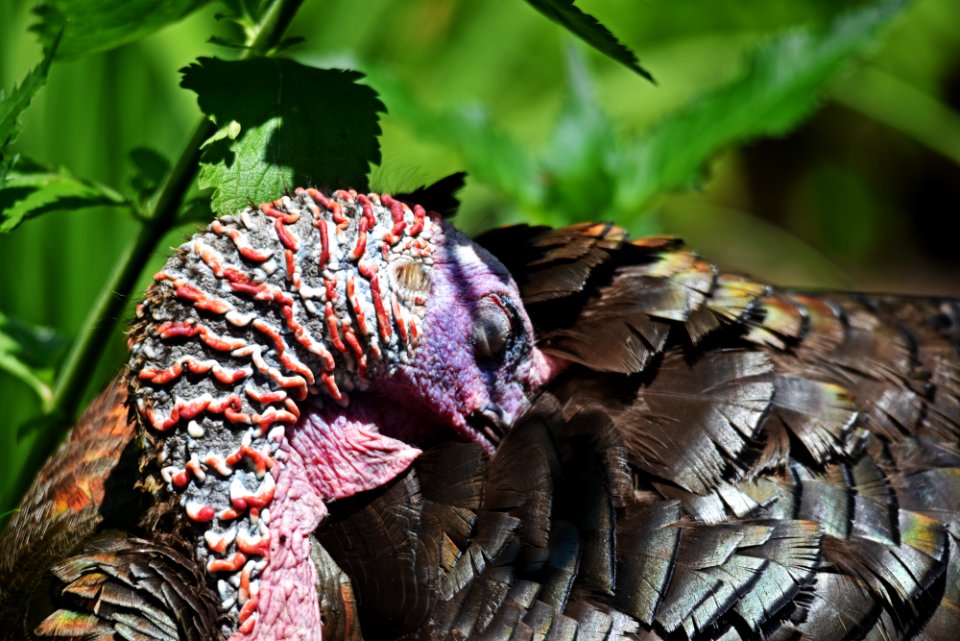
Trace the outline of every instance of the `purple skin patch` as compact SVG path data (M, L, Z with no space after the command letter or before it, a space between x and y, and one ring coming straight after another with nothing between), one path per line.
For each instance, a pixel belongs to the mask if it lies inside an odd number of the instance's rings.
M424 320L425 342L417 349L416 358L373 386L371 390L403 406L414 393L418 411L433 416L433 421L423 418L422 423L434 430L437 422L453 428L465 438L480 443L491 455L501 435L496 430L512 423L526 407L528 396L555 374L553 361L534 347L532 325L521 305L517 287L505 267L490 254L448 224L444 222L444 242L434 257L430 295ZM490 338L506 338L495 354L490 352ZM420 434L389 430L391 434L416 440ZM416 423L406 429L417 430Z
M225 617L224 633L233 640L319 640L321 630L315 570L310 558L309 536L327 514L326 504L385 484L409 467L423 445L456 433L493 453L504 431L527 406L527 398L563 366L534 348L532 328L513 280L498 261L437 216L382 195L338 191L328 197L311 188L216 221L179 248L149 288L130 338L131 395L163 489L178 498L197 556L219 596Z
M532 326L519 304L519 292L503 266L449 225L444 225L444 241L434 256L430 291L423 326L424 339L410 363L400 366L391 376L372 382L370 390L352 397L349 408L306 412L298 425L288 429L283 449L288 463L281 473L272 510L270 562L260 582L259 623L251 638L238 633L232 639L317 641L321 638L316 571L310 560L309 536L327 514L325 503L383 485L404 471L420 452L402 441L420 442L453 429L492 452L499 437L496 430L513 422L526 407L528 395L553 374L552 364L532 343ZM502 314L503 318L482 319L488 323L507 322L511 332L501 353L478 358L476 341L488 327L478 327L477 315ZM499 300L489 307L491 297Z

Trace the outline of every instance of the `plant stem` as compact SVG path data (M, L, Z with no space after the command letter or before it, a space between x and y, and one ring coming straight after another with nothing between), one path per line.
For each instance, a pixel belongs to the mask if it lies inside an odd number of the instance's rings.
M51 419L39 427L27 454L15 487L6 498L11 501L20 499L39 468L59 442L64 427L71 425L75 419L82 399L91 381L91 375L104 351L105 343L121 319L124 307L139 277L160 241L175 225L183 201L199 170L201 147L217 128L205 115L185 146L159 193L150 214L144 222L132 244L126 249L84 323L66 358L49 402L45 404L44 410ZM304 0L274 0L263 13L258 24L251 31L241 60L265 54L279 42Z
M48 411L71 422L89 382L89 372L93 370L108 338L119 320L128 297L160 239L175 225L178 210L185 194L196 175L199 165L200 145L215 132L214 124L205 118L198 126L166 181L151 215L141 227L135 239L118 261L108 284L102 291L79 335L73 344L61 371Z
M255 32L254 36L248 44L250 50L242 57L245 59L257 55L263 55L278 44L289 26L304 0L275 0L266 10L261 18L259 26Z

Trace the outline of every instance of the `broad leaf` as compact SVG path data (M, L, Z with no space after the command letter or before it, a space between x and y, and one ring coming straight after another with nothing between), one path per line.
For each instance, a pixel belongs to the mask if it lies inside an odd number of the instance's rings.
M233 62L203 58L183 70L182 86L197 93L201 110L213 119L221 129L206 143L201 162L200 187L213 189L212 207L218 214L232 213L246 206L251 200L259 202L275 199L285 191L298 186L313 185L326 188L351 187L366 190L369 166L380 162L378 113L386 110L371 87L357 83L364 77L359 72L313 68L289 60L264 58Z
M619 166L623 174L619 182L622 188L618 197L620 211L638 211L656 195L692 184L699 178L705 162L722 149L755 137L783 135L814 109L823 86L850 58L873 43L881 31L903 8L904 1L895 0L864 8L844 14L822 29L807 29L791 31L758 48L742 76L702 96L661 122L625 155Z
M45 83L50 66L58 48L59 40L55 38L50 47L46 49L44 59L32 70L28 74L21 84L12 90L8 96L0 89L0 187L4 185L5 179L13 164L13 160L8 154L8 147L15 139L19 132L19 118L37 92Z
M48 402L51 394L50 384L54 367L62 355L65 341L50 329L34 326L8 317L0 312L0 369L25 383L38 397L44 403Z
M124 206L128 204L123 198L104 187L76 178L64 169L55 169L21 161L9 171L5 182L0 190L0 232L9 232L21 224L24 220L55 211L71 211L100 206Z
M573 0L527 0L527 2L547 17L561 25L591 46L613 59L628 67L648 80L653 81L652 75L645 69L641 67L634 53L624 45L603 25L593 17L576 7Z
M33 10L40 20L31 27L45 45L51 43L59 32L63 30L63 40L57 54L61 58L71 58L110 49L138 40L171 23L179 20L207 3L207 0L47 0Z

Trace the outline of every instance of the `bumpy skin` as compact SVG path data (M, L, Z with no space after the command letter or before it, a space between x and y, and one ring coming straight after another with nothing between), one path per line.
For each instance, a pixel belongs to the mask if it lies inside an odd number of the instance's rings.
M329 198L314 190L298 190L295 194L218 220L182 246L159 273L141 306L131 338L131 393L160 475L152 481L172 492L179 502L198 561L206 567L228 619L224 633L263 639L314 637L320 627L308 537L326 515L326 504L382 485L403 471L420 452L406 444L422 433L453 428L477 440L487 439L470 427L466 418L489 407L497 417L515 418L542 377L537 371L542 358L531 347L529 322L509 300L519 299L517 289L502 266L437 217L383 195L338 191ZM477 317L524 331L498 372L478 366L471 340Z
M316 639L322 622L324 639L683 639L948 640L960 629L960 305L957 301L792 293L719 271L669 238L631 241L615 226L585 225L556 230L515 226L478 239L503 265L438 220L438 242L430 260L430 292L421 317L423 338L409 359L398 359L351 390L346 408L320 390L295 404L301 418L285 429L274 454L276 485L269 518L270 541L250 635L263 639ZM96 534L52 567L58 608L36 628L43 637L108 638L123 626L133 626L147 638L210 639L209 630L243 624L229 608L216 620L223 596L201 564L196 525L179 502L188 492L163 479L152 460L165 438L146 426L144 472L113 468L113 477L138 480L152 504L139 524L121 533L93 524L77 531ZM39 535L31 513L21 513L11 527L34 550L72 523L55 513ZM57 461L81 459L106 411L104 403L84 421ZM69 495L70 478L47 467L24 505L39 506L48 496ZM33 593L34 613L53 610ZM171 594L190 595L190 604L173 604ZM135 573L115 569L137 560ZM513 425L504 436L496 419Z
M371 379L392 373L400 363L410 360L422 337L422 317L428 291L432 257L442 240L439 226L420 209L415 211L386 197L386 202L340 191L332 200L314 190L305 191L213 222L208 229L183 245L158 274L138 312L138 321L131 336L132 393L160 468L160 482L179 492L179 501L192 526L198 560L206 566L234 628L245 634L257 627L259 579L268 565L272 541L271 508L288 448L284 426L297 424L309 398L317 407L333 401L346 407L350 391L367 387ZM396 461L394 473L404 469L414 454L387 444ZM320 520L301 513L296 519L314 525ZM316 504L339 497L328 489Z

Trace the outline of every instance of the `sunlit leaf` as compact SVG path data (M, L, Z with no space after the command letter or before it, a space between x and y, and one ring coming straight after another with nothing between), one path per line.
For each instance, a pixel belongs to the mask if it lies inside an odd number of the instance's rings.
M45 83L50 66L55 55L59 44L59 39L55 37L50 47L46 49L43 60L33 69L29 72L24 80L7 95L4 91L0 88L0 187L4 184L6 177L13 164L13 159L8 153L8 149L19 133L19 118L37 92Z
M7 174L6 181L0 189L0 232L4 233L13 230L25 220L56 211L74 211L101 206L124 206L128 204L123 198L105 187L75 177L64 168L51 168L21 160Z
M653 76L645 69L641 67L634 53L624 45L603 25L593 17L575 6L574 0L527 0L527 2L547 17L561 25L588 44L604 54L626 66L652 82Z
M380 162L378 113L386 110L370 86L357 84L363 77L359 72L313 68L289 60L265 58L231 62L210 58L203 58L183 70L182 86L196 92L201 110L213 119L221 129L206 143L201 162L200 187L214 189L212 203L215 211L221 214L234 212L246 206L251 200L259 202L275 199L286 190L305 184L328 188L347 187L366 189L369 166Z
M822 29L807 29L791 31L758 48L742 76L700 97L659 123L623 159L620 199L621 210L639 210L658 194L693 184L699 177L705 162L722 149L760 136L774 136L786 133L813 110L824 85L853 55L864 50L875 41L879 33L903 8L904 2L895 0L864 8L844 14Z
M62 355L66 341L50 329L34 326L8 317L0 312L0 369L23 382L45 403L49 400L51 393L50 384L54 367Z
M33 10L40 20L31 27L43 43L50 44L62 29L64 36L56 56L62 58L71 58L109 49L140 39L167 25L180 19L206 4L209 0L46 0Z

